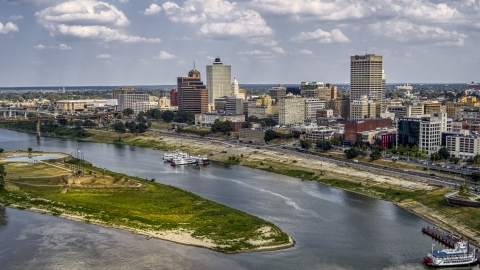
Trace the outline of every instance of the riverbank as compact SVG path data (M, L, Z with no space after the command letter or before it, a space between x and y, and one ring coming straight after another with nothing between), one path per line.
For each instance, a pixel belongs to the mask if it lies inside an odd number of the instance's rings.
M480 245L480 210L475 208L452 207L446 204L444 196L451 189L431 186L426 183L406 180L401 177L384 176L340 166L332 162L320 161L310 157L301 157L296 153L286 154L277 152L273 150L258 149L215 141L201 140L194 138L170 136L163 136L156 134L144 134L137 136L129 134L122 134L121 144L125 144L170 151L177 149L197 155L215 154L209 158L216 161L240 165L263 170L316 181L337 188L392 202L441 228L461 234ZM100 141L107 142L119 134L97 131L92 131L93 136L86 139L93 142Z
M192 193L180 189L139 178L104 170L88 165L85 176L71 176L69 164L47 162L31 163L14 162L16 163L2 163L8 171L4 189L0 190L0 203L12 208L52 215L71 220L130 231L137 234L144 235L147 239L156 238L182 244L207 248L227 253L249 252L287 248L295 244L292 238L271 223L243 212L200 197Z

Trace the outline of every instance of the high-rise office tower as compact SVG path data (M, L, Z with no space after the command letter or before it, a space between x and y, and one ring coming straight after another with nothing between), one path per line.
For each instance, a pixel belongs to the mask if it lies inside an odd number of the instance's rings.
M350 102L357 100L361 100L363 96L367 96L369 99L381 104L381 110L384 111L385 89L385 75L383 69L383 57L375 54L366 54L363 56L351 56L350 90Z
M182 111L190 111L196 113L204 113L208 112L208 91L206 87L201 80L201 76L199 71L194 68L188 73L188 77L178 77L177 80L178 102L178 109Z
M214 63L211 65L207 65L206 69L207 75L208 100L209 103L214 103L214 100L220 97L229 96L231 92L231 66L225 64L221 62L220 58L216 58Z

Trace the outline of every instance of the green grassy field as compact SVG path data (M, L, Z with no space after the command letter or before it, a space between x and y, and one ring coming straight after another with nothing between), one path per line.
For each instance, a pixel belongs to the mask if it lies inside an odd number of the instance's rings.
M101 187L90 189L74 186L65 194L61 193L63 187L41 179L37 182L40 186L31 186L35 181L29 178L28 185L18 181L5 183L5 189L0 189L0 204L15 205L21 209L37 208L46 210L55 215L65 214L70 215L83 216L85 221L99 223L107 226L122 227L151 231L185 230L192 231L192 237L200 239L210 239L217 246L213 249L226 252L235 252L254 249L260 247L272 247L289 244L289 237L277 227L271 223L246 213L203 198L189 192L176 188L112 172L106 172L106 176L100 177L127 178L142 183L142 187L136 190L128 189L112 189ZM36 171L43 175L52 175L49 167L37 166ZM13 167L16 175L22 175L21 170L7 163L7 174ZM261 229L267 227L272 228L269 234L262 233ZM101 168L89 167L92 172L104 172ZM31 167L24 171L24 176L31 176ZM255 241L263 241L259 246L254 245ZM46 186L49 182L53 186Z

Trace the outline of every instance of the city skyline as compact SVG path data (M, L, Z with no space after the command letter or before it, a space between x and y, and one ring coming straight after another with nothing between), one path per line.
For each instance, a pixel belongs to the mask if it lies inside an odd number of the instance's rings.
M176 78L190 69L194 59L201 74L206 74L206 67L217 57L232 67L232 80L235 76L241 84L296 84L302 81L320 81L341 84L349 84L350 57L367 53L382 55L388 83L465 83L480 79L477 74L480 52L476 50L480 29L480 3L476 1L422 1L418 0L360 1L252 0L234 2L217 0L154 1L109 0L105 1L89 0L68 1L56 0L0 0L0 41L2 45L0 71L0 87L66 85L175 85Z

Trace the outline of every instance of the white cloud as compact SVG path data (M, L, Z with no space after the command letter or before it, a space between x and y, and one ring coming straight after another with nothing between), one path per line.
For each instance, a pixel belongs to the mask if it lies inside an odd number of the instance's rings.
M136 43L140 42L153 43L159 43L162 41L158 38L152 39L135 36L131 36L126 34L119 30L109 28L105 26L76 26L58 25L56 31L65 36L71 36L81 38L96 40L100 40L104 42L108 42L117 41L127 43Z
M156 4L151 4L149 8L148 8L144 11L144 15L153 15L158 13L162 11L162 8Z
M305 49L301 49L303 50L299 50L292 53L299 54L309 55L313 54L313 52L309 50Z
M96 56L98 57L96 58L103 59L107 59L111 58L111 55L107 54L101 54Z
M45 27L49 31L51 36L59 35L74 37L84 39L98 40L104 42L110 42L115 41L119 42L132 43L136 42L159 43L161 40L157 38L152 39L129 35L119 28L129 25L130 23L126 16L113 5L95 0L84 0L80 1L71 1L62 3L35 13L38 19L39 23Z
M388 21L390 22L377 23L369 25L369 29L378 35L382 35L396 40L403 43L416 44L432 44L436 46L463 46L465 43L465 39L469 36L455 31L448 31L436 26L419 25L404 21Z
M49 49L56 50L54 49L63 50L69 50L73 49L69 46L65 44L61 44L57 46L47 46L40 44L35 46L32 48L39 50L44 50Z
M275 46L276 44L273 38L274 32L266 23L265 21L257 11L250 9L245 9L238 6L237 3L231 3L225 0L186 0L182 6L170 1L162 4L162 7L165 13L171 21L175 22L191 24L195 26L200 26L197 33L201 36L216 39L239 39L251 44L257 44L267 46Z
M11 20L18 20L23 19L23 16L21 15L13 15L9 17Z
M71 47L66 45L67 44L60 44L58 48L61 50L71 50L72 48Z
M271 54L271 53L267 51L254 50L252 51L239 52L236 54L241 55L264 55Z
M348 21L364 19L386 20L396 18L406 18L427 21L447 21L454 22L465 17L453 6L458 2L465 2L463 1L455 1L449 4L443 3L438 4L423 0L359 0L355 1L347 0L318 0L314 1L310 0L250 0L249 6L261 11L271 14L282 16L286 15L298 20L337 21Z
M163 60L172 59L176 57L175 55L170 54L165 51L161 51L159 54L159 55L152 57L155 59L159 59Z
M272 47L272 50L277 53L282 54L286 53L285 52L283 48L279 47Z
M18 26L14 24L11 22L9 22L4 25L0 22L0 34L6 34L10 32L17 32L19 31Z
M320 43L343 43L350 42L350 40L338 29L334 29L330 32L324 31L323 30L319 28L313 32L302 32L298 35L292 38L291 41L297 42L316 41Z

